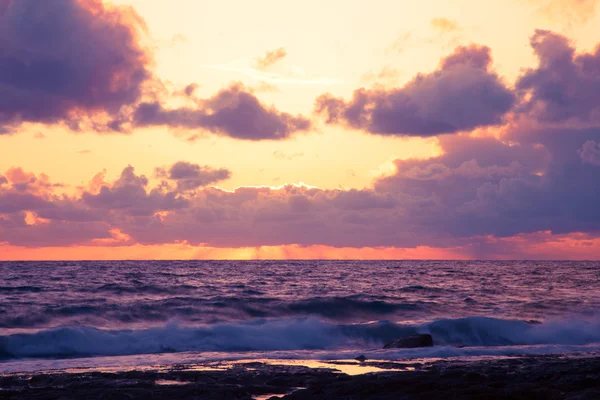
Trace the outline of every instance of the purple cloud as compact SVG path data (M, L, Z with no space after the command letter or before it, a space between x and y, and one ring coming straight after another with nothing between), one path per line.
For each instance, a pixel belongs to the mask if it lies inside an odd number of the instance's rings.
M372 186L359 190L330 190L304 186L250 187L227 191L209 185L230 177L230 171L184 162L160 169L156 173L165 181L155 186L131 167L126 168L116 182L106 183L100 178L80 194L69 196L57 194L59 190L45 175L35 176L18 169L7 170L0 188L0 242L23 245L94 244L96 240L113 238L116 231L130 243L152 244L177 243L223 247L279 245L326 245L339 247L420 246L447 247L466 246L480 257L500 251L487 240L542 232L546 235L580 234L586 237L598 237L600 232L600 126L594 123L593 94L579 86L583 75L593 87L596 70L595 55L576 55L560 36L538 32L537 49L543 61L537 69L525 72L519 83L531 78L531 86L519 87L521 93L531 90L524 107L518 109L532 118L515 119L495 136L449 135L439 136L440 155L426 159L397 160L395 174L377 179ZM474 80L498 79L490 70L489 50L481 47L461 48L441 62L438 71L418 78L403 88L391 91L357 91L351 103L332 98L325 111L330 122L355 123L362 127L384 126L377 107L390 111L399 96L405 96L420 110L427 106L429 110L441 109L425 124L441 122L456 126L479 126L467 109L459 123L452 122L458 114L445 115L441 100L426 98L425 94L444 93L458 85L470 86L470 82L447 80L449 76L463 77L469 72ZM204 130L217 125L223 134L239 134L236 118L217 117L218 113L249 114L243 117L250 121L281 117L280 113L268 109L239 87L233 87L187 111L184 116ZM450 98L450 107L461 107L475 99ZM556 107L557 119L545 118L547 107ZM547 89L551 75L554 80L556 91ZM563 90L565 94L558 103L554 94ZM584 124L562 124L572 118ZM173 113L168 119L177 117L181 110L164 111ZM41 221L31 225L31 213ZM253 138L262 137L256 130L251 132Z
M481 126L501 124L503 115L510 110L515 100L515 96L491 69L491 57L489 48L473 45L468 47L459 47L453 54L442 60L438 69L430 74L420 74L402 88L389 90L377 89L370 90L362 89L355 91L353 99L347 102L327 94L316 99L315 113L324 115L328 124L343 124L356 129L361 129L375 134L390 135L431 136L471 129Z
M55 207L55 205L50 201L46 200L39 196L28 193L21 193L13 191L8 191L4 192L0 192L0 214L5 213L7 214L17 212L28 210L37 210Z
M157 168L157 176L176 181L177 185L177 190L181 191L194 190L200 187L204 187L217 182L229 179L232 173L227 169L217 169L207 166L201 166L197 164L193 164L188 162L177 162L168 169L162 168Z
M235 84L221 91L211 98L201 101L198 106L167 109L160 102L142 103L137 107L134 116L134 124L138 126L167 126L190 129L200 129L210 131L214 133L244 140L279 140L287 138L296 132L308 130L311 125L310 121L303 117L280 112L273 107L268 107L263 104L240 84Z
M528 69L519 79L516 86L523 94L529 94L529 98L521 108L522 112L530 115L543 122L555 123L572 120L585 123L600 123L600 46L593 53L577 54L573 45L566 37L549 31L537 30L531 40L531 44L539 60L538 68Z
M129 166L123 170L119 179L111 186L104 185L97 194L86 192L82 195L83 202L91 208L110 210L123 210L127 215L138 216L152 215L159 211L171 210L187 207L187 200L179 196L178 192L164 192L158 188L147 191L148 179L142 175L135 175L134 168Z
M45 123L66 122L72 127L76 127L80 118L100 113L117 114L125 106L135 103L141 96L143 83L151 76L148 70L149 55L139 46L137 35L143 23L131 8L107 6L101 0L58 0L41 2L33 0L3 0L0 4L0 95L0 124L8 125L26 122L38 122Z
M62 232L70 226L80 236L68 235L59 243L81 244L112 236L114 229L126 236L129 243L154 244L182 242L220 247L280 245L286 244L364 247L394 246L411 247L424 245L438 247L467 246L479 256L485 257L485 236L510 237L518 234L550 231L556 234L582 232L592 235L600 234L600 214L597 205L600 201L600 171L597 166L582 162L579 151L600 140L600 130L577 131L544 129L526 136L516 136L509 144L492 137L482 138L449 135L439 139L443 154L429 159L397 160L395 174L377 180L372 188L345 190L327 190L303 186L286 185L280 188L250 187L227 191L212 187L200 187L193 191L161 185L153 188L144 176L135 174L132 167L126 168L118 180L73 198L42 194L28 199L12 197L20 194L12 183L0 191L0 240L13 244L44 243L42 234ZM186 162L161 170L165 178L177 182L201 177L206 168ZM28 225L22 221L27 210L48 221L38 225ZM55 238L48 236L44 245L55 245ZM49 193L56 189L45 187Z

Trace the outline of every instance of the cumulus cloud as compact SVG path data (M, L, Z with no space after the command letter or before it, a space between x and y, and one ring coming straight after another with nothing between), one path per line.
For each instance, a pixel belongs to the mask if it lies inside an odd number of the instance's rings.
M592 53L577 54L574 46L566 37L549 31L537 30L531 39L531 44L539 61L538 67L529 69L521 76L516 85L519 90L530 95L520 111L543 122L553 123L571 121L583 123L600 123L600 46Z
M124 237L127 242L148 245L179 243L217 247L244 247L285 245L351 247L413 247L420 246L445 247L466 246L479 257L485 257L486 251L496 253L499 247L490 245L495 239L545 232L558 235L578 232L594 237L600 233L600 214L597 205L600 201L600 171L596 165L582 162L581 154L589 154L600 140L600 130L564 131L543 129L532 135L514 138L506 142L492 137L444 136L440 138L441 155L428 159L397 160L395 174L375 180L373 187L357 190L328 190L302 185L285 185L278 187L244 187L231 191L203 185L214 178L214 169L184 162L158 170L159 175L176 186L160 184L154 188L145 176L136 174L132 167L127 167L116 181L106 183L102 175L94 178L94 184L75 197L58 196L51 185L24 190L17 185L32 180L31 175L23 172L7 174L9 184L0 186L0 240L16 245L55 245L58 241L50 234L67 231L69 226L79 235L69 234L59 240L61 245L118 241L115 237ZM34 213L37 219L35 224L26 223L27 213ZM196 187L196 179L203 179L202 184Z
M188 162L177 162L169 168L157 168L157 176L177 182L177 189L181 191L192 190L229 179L232 172L225 168L217 169L207 166L201 166L197 164L193 164Z
M125 210L128 215L137 216L152 215L159 211L164 211L185 208L188 204L187 200L181 197L177 192L171 191L166 192L158 188L147 191L148 179L143 175L136 175L133 167L129 166L123 170L119 179L111 186L103 185L97 194L87 192L82 195L82 199L85 204L92 208L110 210Z
M287 55L286 49L282 47L271 51L267 51L263 57L258 58L256 64L256 68L260 70L266 70L286 57Z
M142 95L142 85L151 75L148 69L150 57L140 44L138 37L139 31L144 28L142 20L131 8L110 6L99 0L59 0L42 2L31 0L3 0L0 4L0 97L0 125L18 124L24 122L36 122L47 123L66 122L72 127L76 127L80 118L97 114L118 114L123 107L135 103Z
M438 69L430 74L420 74L404 87L390 90L372 89L374 90L360 89L355 92L351 101L346 101L327 94L316 99L315 113L324 115L328 124L343 124L356 129L360 129L376 134L386 135L431 136L471 129L482 126L501 124L503 115L510 110L515 100L515 96L491 69L491 56L489 48L473 45L468 47L458 47L454 53L442 60Z
M71 130L88 130L122 132L129 132L132 128L155 125L204 130L236 138L252 140L269 139L284 139L295 132L307 130L310 126L309 120L300 116L293 116L264 105L251 93L238 85L234 85L203 101L196 101L194 107L169 109L164 104L170 100L161 88L163 84L151 71L152 55L143 45L142 35L146 29L143 19L130 7L117 7L99 0L60 0L39 2L34 0L1 0L0 5L0 116L0 134L13 132L8 128L28 122L49 124L62 123ZM267 54L261 62L265 69L285 56L285 49L279 49ZM198 86L190 83L179 94L191 99Z
M90 245L120 243L152 245L170 243L224 247L270 246L282 245L352 247L464 247L479 257L496 256L502 248L514 250L514 242L536 247L534 241L571 235L594 239L600 237L600 127L595 119L596 91L591 91L600 72L596 53L579 54L563 36L540 31L531 40L540 59L539 67L525 71L516 87L522 97L516 110L525 118L512 120L493 136L461 134L439 136L440 154L432 158L396 160L394 174L376 179L372 186L359 190L329 190L303 185L283 185L279 187L242 187L230 192L209 185L230 177L230 171L184 162L157 169L157 175L164 181L156 185L127 166L115 182L107 182L103 173L96 175L88 187L71 196L60 194L60 187L43 174L35 175L17 168L0 175L0 241L19 246ZM403 88L388 90L358 90L350 102L330 97L321 98L322 111L330 123L342 123L374 133L428 135L461 131L501 121L503 113L515 103L515 97L492 71L489 48L474 46L460 48L441 62L437 71L417 77ZM222 134L249 139L285 138L294 132L281 126L282 114L266 107L237 85L207 100L198 100L198 109L140 115L149 125L184 120L188 126L217 130ZM275 151L274 157L290 157ZM230 115L246 115L240 120Z
M234 84L208 99L199 102L198 106L170 109L158 102L141 103L135 111L134 122L136 126L167 126L191 129L200 129L243 140L279 140L287 138L297 132L308 130L311 126L310 121L302 116L293 116L262 104L254 95L239 84Z

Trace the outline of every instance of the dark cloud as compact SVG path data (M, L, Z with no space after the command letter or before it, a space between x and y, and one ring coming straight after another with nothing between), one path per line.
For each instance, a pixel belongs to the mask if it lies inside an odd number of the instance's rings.
M549 31L537 30L531 40L531 44L539 61L538 68L528 69L518 81L516 86L520 91L530 96L520 111L543 122L551 123L571 121L583 123L600 123L600 46L592 53L577 54L573 45L566 37Z
M194 83L188 85L184 88L183 92L187 97L191 97L197 89L198 89L199 85L198 85Z
M286 50L282 47L272 51L267 51L263 57L257 59L256 68L260 70L265 70L277 63L287 56Z
M56 233L70 225L80 236L68 235L60 243L83 243L112 237L115 230L126 237L129 243L154 244L182 242L220 247L283 245L288 244L345 247L412 247L419 246L448 247L463 246L478 257L497 256L502 247L493 244L494 240L528 234L535 240L540 231L558 235L576 233L594 237L600 234L600 167L581 161L600 140L600 130L561 130L545 128L525 136L517 135L506 141L490 137L444 136L440 138L441 155L428 159L396 160L396 172L391 176L378 179L373 187L360 190L325 190L308 186L249 187L228 191L206 186L192 191L178 185L182 182L203 178L209 168L181 162L158 171L164 178L177 183L175 190L163 184L153 188L145 177L135 173L129 166L114 183L105 183L74 198L51 195L54 188L49 186L28 187L27 192L19 191L11 180L0 188L0 241L16 244L56 245L55 238L49 236L44 243L42 234ZM48 221L35 225L22 223L24 212L31 212ZM19 182L33 179L26 173L11 173ZM512 242L501 242L509 249Z
M131 8L109 6L98 0L57 0L49 1L21 0L3 0L0 4L0 103L0 124L9 125L24 122L40 122L45 123L66 122L72 127L76 127L80 118L100 113L117 114L124 106L133 104L141 97L143 83L151 76L148 70L149 57L138 42L138 31L144 24Z
M28 225L25 221L25 215L21 214L15 214L8 218L0 216L0 242L5 242L16 246L37 247L71 246L73 245L88 244L95 240L103 240L112 239L113 237L109 230L110 226L102 222L95 222L75 223L60 221L53 221L46 223L42 223L35 225Z
M231 171L223 168L217 169L207 166L201 166L197 164L193 164L188 162L177 162L168 169L164 168L157 169L157 176L176 181L178 190L183 191L192 190L210 185L231 178Z
M371 187L360 190L327 190L301 185L284 185L277 187L243 187L230 192L209 185L230 176L230 171L183 162L157 170L164 181L154 188L146 177L127 167L115 182L105 183L102 173L95 177L90 187L71 197L58 194L58 186L43 174L37 176L18 169L7 170L0 182L0 242L22 245L92 244L124 238L127 243L155 244L176 243L222 247L284 245L325 245L339 247L460 247L481 258L507 253L518 254L518 247L572 235L589 240L600 236L600 127L595 121L595 93L583 86L595 86L597 54L577 55L564 37L539 31L533 41L541 66L524 72L517 89L530 94L522 98L518 110L522 115L486 137L465 134L439 136L440 154L432 158L396 160L394 174L377 179ZM342 123L382 134L382 127L402 126L402 132L434 132L436 126L451 126L450 132L488 124L503 115L490 99L507 97L509 107L515 98L490 70L491 60L488 49L476 46L461 48L443 60L436 72L418 77L403 88L389 91L359 90L350 103L330 97L320 99L330 123ZM247 138L281 138L291 133L277 134L282 113L268 109L236 85L205 101L198 100L198 109L167 111L144 116L144 120L183 121L190 125L240 138L244 124L265 126L244 131ZM476 82L488 83L477 92ZM277 151L273 156L290 157ZM240 121L230 116L245 115Z
M53 203L40 197L29 193L20 193L15 191L11 192L0 193L0 214L5 213L11 213L28 210L37 210L54 207Z
M198 106L168 109L158 102L139 104L134 116L134 123L138 126L167 126L191 129L201 129L210 131L214 133L244 140L279 140L284 139L296 132L308 130L311 125L310 121L302 117L280 112L273 107L268 107L263 104L240 84L235 84L221 91L211 98L201 101Z
M581 155L587 148L586 156L590 155L591 143L600 141L600 129L573 129L539 128L534 132L529 132L525 136L518 134L503 142L496 139L445 137L440 142L445 155L427 160L406 160L397 162L398 173L393 176L379 181L375 187L379 191L404 194L420 201L422 212L417 208L409 211L414 218L421 216L420 225L456 238L464 238L485 235L504 237L520 234L547 231L559 234L581 232L600 234L600 211L596 205L600 202L600 171L597 166L582 162Z
M119 179L111 186L106 185L102 186L97 194L87 192L83 194L82 199L85 204L92 208L111 210L124 210L128 215L137 216L143 216L152 215L157 212L182 208L187 207L187 200L179 196L178 192L164 192L158 188L147 191L148 179L144 176L135 174L133 167L130 166L124 169Z
M503 115L512 107L515 97L491 69L491 57L489 48L474 45L467 47L458 47L455 53L442 60L439 68L432 73L419 75L402 88L390 90L370 90L362 89L355 91L353 99L348 102L329 95L323 95L317 99L315 109L318 114L324 114L328 124L341 123L356 129L362 129L372 133L386 135L431 136L471 129L482 126L501 124Z
M0 4L0 121L0 134L12 132L7 128L26 122L47 123L63 123L71 130L86 129L100 131L128 132L136 126L162 125L190 129L201 129L235 138L253 140L286 138L295 132L307 130L311 125L309 119L280 112L264 105L251 93L239 85L234 85L220 92L210 99L194 102L194 106L172 109L167 108L161 82L150 72L151 56L142 45L141 33L145 30L144 22L131 7L118 7L106 4L101 0L60 0L39 2L34 0L2 0ZM283 48L268 53L259 63L265 68L286 56ZM198 86L191 83L177 94L192 98Z

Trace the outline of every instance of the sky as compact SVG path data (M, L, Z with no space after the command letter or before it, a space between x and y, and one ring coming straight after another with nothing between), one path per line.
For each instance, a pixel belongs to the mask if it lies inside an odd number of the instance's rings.
M598 0L371 0L240 1L153 0L0 0L0 260L172 259L600 259L600 8Z

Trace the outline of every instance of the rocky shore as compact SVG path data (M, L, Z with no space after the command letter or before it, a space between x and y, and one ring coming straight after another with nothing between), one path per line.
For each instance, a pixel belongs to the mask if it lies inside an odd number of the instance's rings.
M278 365L263 362L215 363L204 365L178 365L150 370L114 372L84 371L56 371L39 374L13 374L0 376L0 399L86 399L274 399L278 398L299 400L312 399L484 399L600 399L600 357L565 358L556 356L537 356L468 362L464 361L440 361L431 363L373 362L330 362L330 368L312 368L300 365ZM349 375L336 370L344 365L367 371L379 368L382 372Z

